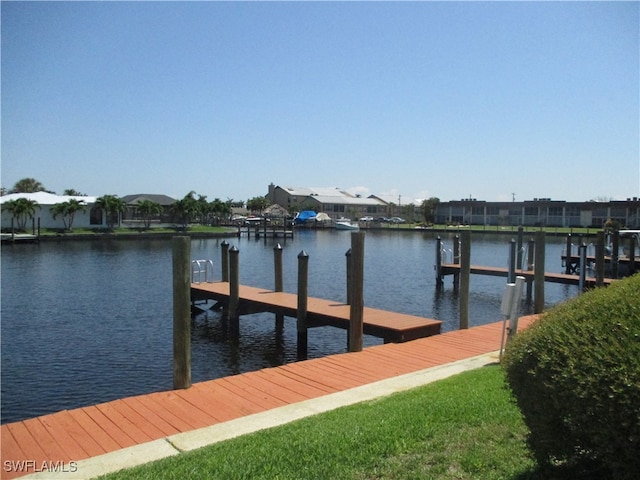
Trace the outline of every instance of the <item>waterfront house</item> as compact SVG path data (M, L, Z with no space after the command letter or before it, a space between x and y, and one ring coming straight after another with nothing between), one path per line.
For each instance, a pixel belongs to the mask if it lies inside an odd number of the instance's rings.
M27 230L31 229L33 224L37 226L39 221L40 228L57 229L64 229L63 219L59 216L55 219L50 209L55 205L74 199L84 204L85 210L81 210L75 213L73 224L73 228L106 228L106 222L102 210L94 206L97 197L91 196L78 196L58 195L43 191L31 193L16 193L0 196L0 206L9 201L23 198L37 202L37 205L33 221L27 221ZM13 215L2 207L1 221L2 231L11 231Z

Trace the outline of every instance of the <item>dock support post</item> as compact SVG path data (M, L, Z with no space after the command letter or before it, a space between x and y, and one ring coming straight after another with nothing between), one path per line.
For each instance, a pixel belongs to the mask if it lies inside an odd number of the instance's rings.
M352 250L351 263L352 279L351 284L350 321L349 325L348 350L351 352L357 352L362 351L363 345L363 313L364 305L363 294L364 272L364 232L351 232L351 252Z
M283 292L283 274L282 253L283 251L281 246L278 242L273 250L274 250L274 291L279 292ZM279 335L282 333L284 326L284 316L278 312L275 317L276 321L276 331Z
M459 234L454 235L453 252L453 264L460 264L460 238Z
M190 236L178 236L173 238L172 252L173 286L173 389L184 389L191 387L191 327L190 268Z
M586 257L587 245L583 242L579 247L579 289L581 292L585 291L586 285L585 283L586 279L586 274L587 264Z
M470 252L471 248L470 241L470 231L463 231L461 235L461 247L460 270L460 329L469 329L469 304L470 282Z
M222 282L229 282L229 245L225 240L221 244L221 278Z
M229 251L229 271L230 275L229 290L229 303L228 314L230 333L235 341L239 336L239 251L237 247L233 246Z
M308 294L308 268L309 256L303 249L298 256L298 277L297 310L297 353L298 359L302 360L307 358L308 342L307 312Z
M572 239L571 234L568 234L566 239L565 258L565 274L571 274L572 260Z
M533 238L528 239L527 252L527 261L526 270L529 271L533 270L534 258L535 242ZM532 298L532 289L533 281L531 277L527 277L526 284L526 301L531 304Z
M508 273L508 278L507 282L511 284L515 283L516 263L516 240L512 238L510 242L509 250Z
M612 242L611 265L611 275L613 279L617 279L619 276L619 245L620 235L618 230L614 230L612 234Z
M351 248L345 253L346 261L346 304L351 305L351 289L352 279L351 260L352 252Z
M596 266L596 286L600 287L604 285L604 268L605 264L604 260L605 246L605 231L598 231L597 233L595 258Z
M524 233L524 229L522 225L518 225L517 242L517 249L516 264L516 268L522 270L523 268L523 249Z
M536 232L535 240L534 273L534 313L542 313L544 309L544 305L545 299L544 295L545 283L545 231L540 230Z
M453 252L453 263L459 266L460 262L460 237L457 233L454 237ZM455 292L457 292L459 288L459 280L460 276L458 271L455 271L453 275L453 287Z
M629 252L628 275L632 275L634 274L636 269L635 260L635 250L636 236L632 234L629 240Z
M438 290L442 288L443 284L442 271L442 241L439 235L436 240L436 287Z

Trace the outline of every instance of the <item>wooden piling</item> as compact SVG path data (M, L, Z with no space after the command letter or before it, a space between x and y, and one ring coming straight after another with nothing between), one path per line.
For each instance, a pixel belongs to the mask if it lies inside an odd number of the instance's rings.
M283 251L281 246L279 243L273 248L274 254L274 291L279 292L283 292L283 270L282 255ZM284 316L281 314L276 314L275 318L276 320L276 332L281 333L284 327Z
M442 240L439 235L436 240L436 267L435 265L436 273L436 288L441 289L443 285L442 264Z
M469 306L470 284L470 253L471 249L470 240L470 231L464 231L461 235L460 282L459 280L460 288L459 296L460 304L460 329L469 329Z
M620 235L618 230L615 230L612 234L611 247L612 245L611 260L611 278L615 279L619 278L619 245Z
M636 270L635 249L636 239L635 235L631 235L629 239L629 252L628 275L633 275Z
M298 256L298 281L297 304L297 353L298 359L307 359L308 341L307 310L308 296L308 268L309 256L303 249Z
M605 231L597 231L595 259L596 269L596 286L600 287L604 285L604 271L605 263L604 259L605 251Z
M517 245L516 268L518 269L522 269L523 261L523 249L524 233L524 229L522 225L518 226L517 241Z
M453 244L453 264L460 264L460 237L457 233L454 237Z
M515 283L516 261L516 240L512 238L510 242L509 249L508 273L507 283Z
M364 232L359 231L351 233L351 284L350 321L348 343L349 352L357 352L362 351L363 345L363 315L364 305L363 294L364 272Z
M533 270L534 263L535 247L535 240L531 237L528 242L527 251L527 261L526 270L529 271ZM526 284L526 301L530 303L532 300L532 290L533 290L532 286L533 284L531 279L527 279Z
M230 282L229 289L230 295L229 299L228 316L230 331L232 337L237 338L239 334L239 262L239 251L237 247L233 246L229 251L229 272L230 276L229 281Z
M572 239L571 234L568 234L566 238L565 259L565 274L572 274L571 269L572 263L571 265L572 253Z
M460 235L456 234L453 241L453 263L459 266L460 262ZM459 288L459 272L453 273L453 286L454 292L457 292Z
M191 284L190 271L190 236L178 236L173 238L172 251L173 283L173 389L184 389L191 387L191 307L190 288Z
M587 254L587 245L583 242L579 247L579 289L581 292L585 290L586 286L586 281L587 257L586 252Z
M545 296L544 298L545 282L545 231L540 230L536 232L535 239L534 272L534 313L542 313L544 309Z
M346 304L351 304L351 287L352 279L351 260L352 250L350 249L345 253L346 261Z
M225 240L221 244L221 279L224 283L229 281L229 245Z

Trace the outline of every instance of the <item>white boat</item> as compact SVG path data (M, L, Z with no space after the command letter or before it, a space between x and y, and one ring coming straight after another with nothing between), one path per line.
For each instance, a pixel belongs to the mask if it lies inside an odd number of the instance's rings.
M334 225L337 230L359 230L359 226L360 225L351 223L351 220L349 219L340 218L334 222Z

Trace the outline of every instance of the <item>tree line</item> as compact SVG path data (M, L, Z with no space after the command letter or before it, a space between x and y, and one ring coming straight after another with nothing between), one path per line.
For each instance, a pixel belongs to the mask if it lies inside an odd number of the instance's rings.
M172 222L185 229L192 223L198 223L202 225L220 225L230 218L233 206L243 206L245 202L223 201L217 198L209 202L205 196L192 191L170 205L168 211ZM112 230L119 224L124 214L131 208L134 215L141 219L145 229L149 229L153 220L161 217L165 212L164 206L147 199L139 201L133 205L128 205L120 196L107 194L97 198L93 208L100 208L105 215L107 228ZM3 209L9 211L16 221L18 230L24 230L27 223L41 207L35 201L23 198L3 203ZM80 199L69 199L68 201L59 203L49 208L54 219L60 218L65 230L71 230L76 213L86 211L86 204ZM8 193L32 193L42 191L47 191L42 183L33 178L25 178L18 181ZM433 223L435 211L440 199L433 197L422 202L419 210L427 224ZM249 211L261 214L270 204L265 196L258 196L247 200L246 207ZM66 189L62 194L66 196L87 196L73 189ZM412 220L416 207L412 204L405 207Z
M167 208L173 222L186 229L190 223L199 223L205 225L219 225L223 223L231 216L232 206L245 203L231 200L223 201L217 198L212 201L208 201L206 196L197 194L193 190L181 199L177 200ZM97 198L93 206L102 210L105 215L107 228L114 229L129 208L133 209L133 214L142 220L145 229L149 229L153 220L162 216L165 212L164 206L147 198L129 206L122 198L115 195L107 194ZM3 209L11 213L16 222L18 230L25 230L27 222L34 217L38 209L42 208L36 201L23 198L8 201L3 204ZM79 212L86 212L86 205L81 199L70 199L67 201L55 204L50 209L54 219L59 218L63 221L64 230L72 230L75 215ZM55 193L47 190L42 183L32 178L26 178L18 181L8 193L33 193L43 191L50 193ZM247 201L247 208L253 211L261 211L269 205L265 197L256 197ZM69 196L86 196L73 189L66 189L62 195Z

